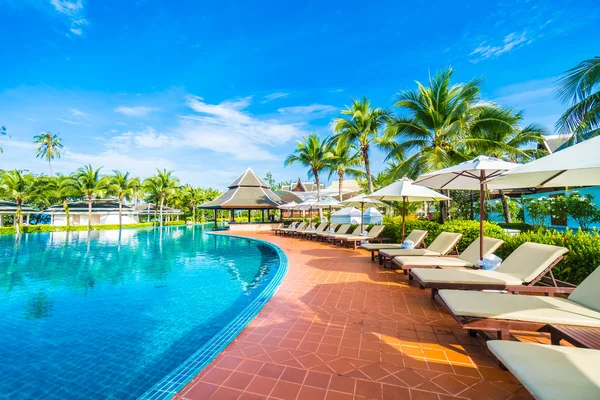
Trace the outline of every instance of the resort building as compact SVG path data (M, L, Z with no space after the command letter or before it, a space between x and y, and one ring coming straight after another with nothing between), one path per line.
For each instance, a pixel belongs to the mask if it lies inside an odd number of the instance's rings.
M0 200L0 226L3 226L3 223L6 216L12 217L14 224L14 218L17 212L17 203L9 201L4 200ZM24 223L29 224L30 215L38 212L31 206L27 205L22 205L21 208L22 219L26 222Z
M256 174L253 169L249 168L228 186L228 190L214 200L198 206L202 209L212 209L214 213L214 219L225 218L233 230L258 230L269 229L280 224L275 222L281 220L281 211L277 208L285 202L269 188L267 183Z
M160 205L157 205L150 203L134 206L134 209L138 211L138 216L140 220L151 221L159 218L161 212ZM167 221L178 220L180 216L184 215L184 212L178 209L170 207L164 206L163 207L162 213L164 221L169 222Z
M283 185L281 191L288 192L292 192L303 201L307 199L318 195L316 182L302 182L299 178L298 181L289 185ZM346 199L356 195L360 190L357 180L342 180L342 195L343 199ZM334 181L326 188L324 184L320 184L320 188L321 196L333 197L337 200L341 200L340 198L339 181Z
M99 224L119 224L119 202L113 199L100 199L92 201L91 223L94 225ZM66 203L69 210L70 225L87 225L89 216L88 201L79 201L77 202ZM50 216L50 225L59 226L63 226L67 225L67 214L61 203L47 208L42 213ZM122 223L125 224L137 223L139 211L132 207L127 205L122 205Z

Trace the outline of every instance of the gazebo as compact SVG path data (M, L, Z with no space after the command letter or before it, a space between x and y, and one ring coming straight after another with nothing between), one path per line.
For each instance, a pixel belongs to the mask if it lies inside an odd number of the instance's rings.
M229 210L231 225L244 224L253 224L252 217L252 211L260 211L260 217L259 221L254 221L254 224L262 224L273 223L274 219L265 218L265 211L273 210L277 210L280 205L284 203L282 199L272 191L266 182L262 179L250 168L249 168L228 186L228 190L216 199L201 205L198 208L214 210L215 222L217 219L217 210ZM236 220L235 215L235 211L247 211L247 221ZM254 225L253 229L258 228Z
M12 216L16 216L17 210L17 203L9 201L4 200L0 200L0 226L3 226L3 220L5 215ZM29 218L30 214L34 214L38 212L31 206L23 204L21 207L21 215L25 216L26 222L24 223L29 224Z

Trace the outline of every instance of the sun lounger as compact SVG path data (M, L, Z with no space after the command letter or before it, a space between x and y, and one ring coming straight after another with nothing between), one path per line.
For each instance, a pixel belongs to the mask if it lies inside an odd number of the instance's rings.
M563 247L527 242L521 245L508 256L496 270L438 269L431 269L413 268L410 272L414 279L423 288L432 288L432 296L441 289L478 290L504 290L514 293L522 291L531 292L540 292L545 294L566 293L572 292L573 288L560 288L552 273L553 269L569 250ZM537 284L543 285L533 287Z
M330 224L328 227L326 223L325 225L325 229L324 229L320 231L314 231L309 233L305 235L308 239L312 240L313 238L317 238L317 235L322 234L327 232L331 229L335 230L339 224Z
M557 297L543 296L527 296L497 293L459 290L440 290L436 298L450 313L464 329L469 329L472 334L477 330L497 333L499 339L509 339L509 330L534 331L542 330L549 325L568 325L594 327L600 328L600 295L598 291L600 284L600 267L593 272L565 299Z
M326 240L330 237L337 234L346 234L352 225L348 224L342 224L334 233L328 232L330 231L326 231L319 233L318 232L316 236L318 241L320 239Z
M379 255L379 251L385 249L402 249L403 244L397 243L369 243L363 244L360 247L371 252L371 260L375 259L376 251ZM414 244L414 248L418 248L421 244L427 235L429 231L421 230L413 230L404 240L411 240Z
M600 350L587 349L570 347L545 345L534 343L526 343L494 340L487 343L490 350L498 359L522 384L536 399L553 400L573 399L582 400L595 400L600 398Z
M357 244L364 241L373 241L378 239L385 229L385 225L375 225L365 236L361 235L346 237L341 240L341 244L345 243L348 244L353 243L353 249L356 250L357 248Z
M468 246L457 258L453 257L410 256L404 256L394 257L391 262L408 274L412 268L458 268L462 269L469 268L478 268L479 254L480 239L478 238ZM484 248L483 255L485 256L493 253L505 242L499 239L484 237Z
M282 227L272 228L272 232L273 230L277 236L278 235L284 231L290 229L296 229L296 228L299 223L300 222L293 222L286 228Z
M280 232L281 234L286 235L290 235L295 232L299 230L303 230L307 225L307 223L306 222L302 222L294 228L281 229Z
M387 262L391 263L391 261L394 257L405 256L429 256L438 257L447 255L453 248L455 249L462 237L462 233L442 232L436 238L426 249L381 249L378 256L380 265L384 264Z
M331 241L335 244L337 240L342 240L343 238L348 237L359 235L361 232L361 228L359 224L354 230L351 234L341 234L337 232L335 234L327 236L326 239Z
M314 226L312 229L308 227L300 231L296 231L295 234L299 237L307 236L311 234L324 231L328 224L326 223L321 223L315 228Z

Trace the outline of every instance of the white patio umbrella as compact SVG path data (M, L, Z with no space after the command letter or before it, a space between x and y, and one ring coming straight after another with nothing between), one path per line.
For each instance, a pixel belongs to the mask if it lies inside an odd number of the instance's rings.
M507 162L503 160L486 156L479 156L473 159L448 168L443 169L419 176L415 182L416 184L439 189L480 190L480 259L483 259L484 215L485 211L484 207L485 195L485 181L498 176L502 173L514 169L522 164Z
M405 177L385 187L374 192L368 196L379 200L398 201L402 201L402 241L405 237L405 228L406 202L426 201L449 200L450 198L444 195L434 191L424 186L415 184L411 179Z
M560 187L585 186L593 186L600 185L600 137L596 137L528 163L504 173L498 177L485 181L489 188L494 189L529 188Z
M341 203L332 197L325 197L315 203L314 206L321 209L328 208L329 208L330 214L331 216L331 212L332 208L342 208L342 207Z
M368 197L368 195L360 194L349 199L342 201L340 205L347 206L352 206L361 209L361 233L363 229L363 220L365 205L367 206L366 208L370 207L385 206L385 203L372 198Z
M312 209L315 208L315 203L317 202L317 198L316 197L312 197L307 199L301 203L297 205L295 209L300 210L309 210L310 228L311 230L312 228Z
M292 213L292 218L293 216L293 211L298 205L298 203L294 201L278 206L279 209L289 211Z

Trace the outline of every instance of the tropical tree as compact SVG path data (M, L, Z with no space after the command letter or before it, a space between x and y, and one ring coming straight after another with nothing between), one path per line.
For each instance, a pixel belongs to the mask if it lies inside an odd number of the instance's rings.
M108 179L100 174L102 167L95 169L90 165L79 167L79 169L74 174L72 182L72 187L77 195L87 201L88 205L88 231L91 230L92 210L92 205L94 200L103 196L107 192L108 186Z
M14 222L17 235L20 234L20 228L22 216L22 204L31 196L35 180L34 176L31 174L23 174L23 172L19 170L11 170L2 172L2 179L0 184L0 188L5 196L13 200L17 205L16 213Z
M509 108L498 107L484 108L476 117L467 137L463 141L465 148L465 152L469 158L482 154L514 162L527 162L544 154L546 150L540 150L538 145L543 144L545 130L543 126L536 124L532 124L522 127L523 119L523 112L517 112ZM505 222L511 223L512 219L508 200L503 190L499 190L502 212Z
M165 169L161 170L157 169L157 174L147 179L144 183L144 187L152 194L158 197L160 204L160 226L163 227L163 210L166 199L176 193L180 186L179 179L173 176L172 175L173 171L168 171Z
M114 170L109 182L108 193L117 197L119 204L119 229L122 229L122 206L125 200L130 200L134 196L137 189L140 185L139 178L130 177L130 172L123 173L117 170Z
M314 177L317 188L317 199L320 200L321 196L319 173L325 170L328 166L328 162L332 155L329 140L321 140L317 134L314 132L307 137L303 137L302 140L297 142L294 152L287 157L284 165L288 166L292 164L297 163L309 168L309 177Z
M564 76L558 81L559 87L557 93L558 98L570 106L564 113L557 122L556 128L559 133L568 134L572 134L568 142L568 146L598 135L600 132L600 55L586 60L565 72Z
M368 99L365 97L359 101L352 98L352 105L341 111L342 117L337 118L333 121L332 128L335 134L333 138L336 142L349 143L354 144L359 148L364 165L368 186L369 193L373 193L373 186L369 153L370 148L372 144L379 148L389 150L391 144L387 136L381 135L381 129L386 122L390 115L389 111L379 108L372 109Z
M0 126L0 136L8 136L7 131L5 126ZM0 147L0 153L4 152L3 151L2 147Z
M356 145L347 143L348 142L340 141L332 144L330 148L331 156L328 160L327 167L329 171L329 177L336 173L338 177L339 195L340 202L343 200L343 193L342 189L344 177L347 175L357 178L364 175L363 171L357 167L362 164L362 157Z
M55 158L60 158L63 146L61 140L58 136L58 134L54 134L54 135L49 132L43 132L38 135L34 136L34 142L37 146L36 153L36 157L40 158L44 158L48 161L50 170L50 176L53 176L51 161Z
M74 178L68 175L58 174L56 175L58 176L48 177L43 176L38 178L34 191L36 194L37 198L44 202L44 206L48 206L60 201L65 212L67 229L70 227L70 210L68 206L68 198L72 199L77 198L79 194L75 188Z
M205 194L202 189L197 187L193 187L187 184L183 189L183 191L187 205L189 206L192 212L192 223L196 224L196 209L198 205L202 204L205 200Z

